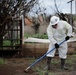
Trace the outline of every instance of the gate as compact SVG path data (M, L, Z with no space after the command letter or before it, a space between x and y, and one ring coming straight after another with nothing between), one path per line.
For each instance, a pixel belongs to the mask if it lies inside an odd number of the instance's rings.
M5 24L0 26L0 56L5 56L12 55L16 53L20 54L20 53L22 50L22 20L18 20L14 19L16 20L10 20L6 21L6 23Z

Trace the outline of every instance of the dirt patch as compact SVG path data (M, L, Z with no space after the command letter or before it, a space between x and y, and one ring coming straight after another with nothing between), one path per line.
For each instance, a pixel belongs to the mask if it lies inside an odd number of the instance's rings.
M6 64L2 65L0 65L0 75L47 75L48 72L48 75L76 75L76 62L75 58L76 60L76 55L74 56L72 56L68 57L66 65L69 67L69 70L64 71L66 70L61 70L60 67L60 61L58 61L59 59L58 58L54 58L54 59L51 65L51 70L47 72L47 70L43 68L46 67L46 58L37 63L35 66L30 69L28 73L25 73L24 70L25 69L32 63L37 59L31 58L14 58L4 59L6 62ZM70 58L70 62L69 60ZM72 62L74 63L71 63Z

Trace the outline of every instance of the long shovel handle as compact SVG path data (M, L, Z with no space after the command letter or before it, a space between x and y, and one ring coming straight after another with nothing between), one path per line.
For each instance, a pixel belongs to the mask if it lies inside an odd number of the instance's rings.
M57 48L53 47L55 48L52 49L48 52L38 59L28 67L27 66L26 71L29 69L42 59L48 54ZM59 46L65 42L67 40L62 41L60 44L59 42Z

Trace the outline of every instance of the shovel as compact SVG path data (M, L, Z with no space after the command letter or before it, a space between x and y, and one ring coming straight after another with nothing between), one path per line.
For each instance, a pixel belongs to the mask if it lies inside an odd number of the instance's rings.
M41 60L48 54L57 48L54 48L52 49L48 52L38 59L33 63L24 70L24 72L28 72L28 70ZM60 43L59 44L59 45L63 44L66 40L65 40Z

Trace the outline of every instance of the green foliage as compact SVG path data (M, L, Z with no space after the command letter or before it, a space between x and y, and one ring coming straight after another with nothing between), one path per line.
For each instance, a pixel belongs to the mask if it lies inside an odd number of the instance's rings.
M73 16L73 20L76 20L76 16Z
M42 69L36 68L37 71L39 75L44 75L44 71L40 70Z
M38 73L38 75L59 75L53 72L50 73L49 71L45 70L45 71L38 68L36 68L36 69Z
M57 59L53 59L52 62L55 66L56 65L61 61Z
M11 45L11 41L7 40L4 40L3 42L3 46L10 46ZM19 44L20 44L20 41L19 41L16 43L12 45ZM15 42L14 40L13 43Z
M57 75L59 74L52 73L48 73L48 75Z
M27 38L30 37L43 39L48 39L48 38L47 34L36 34L32 35L28 34L26 34L23 36Z
M6 40L7 41L3 41L3 46L7 46L8 45L9 46L10 45L10 41Z
M5 64L5 63L4 59L0 58L0 65Z

